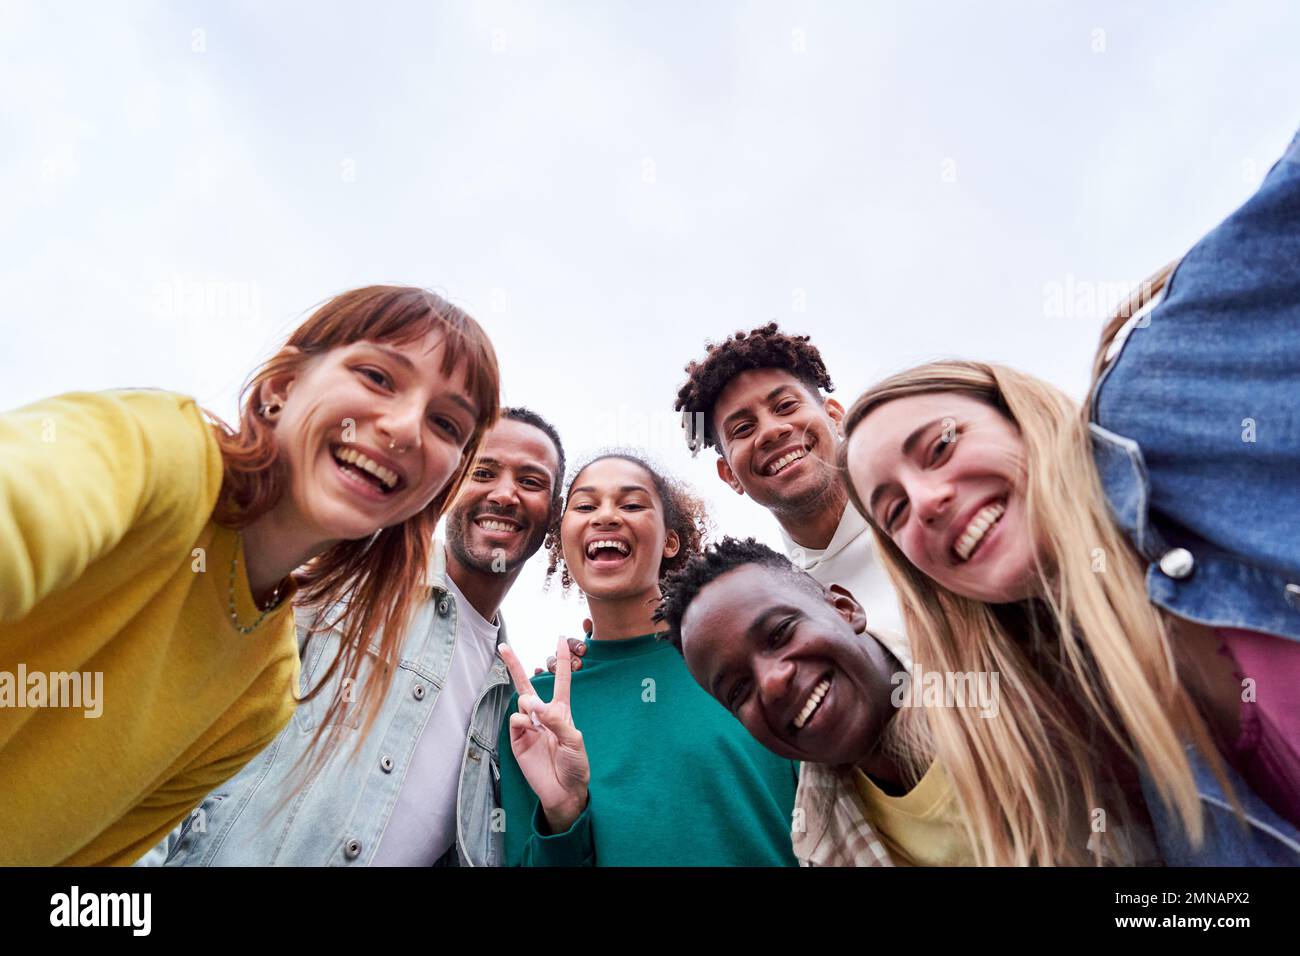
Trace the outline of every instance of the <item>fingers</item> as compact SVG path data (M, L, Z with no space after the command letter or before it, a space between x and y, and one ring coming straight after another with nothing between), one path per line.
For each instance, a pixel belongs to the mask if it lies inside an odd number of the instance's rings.
M574 660L570 653L569 645L566 639L561 638L557 644L555 683L554 693L551 700L568 705L570 698L570 687Z
M585 640L570 638L568 643L571 653L578 656L584 655L587 647ZM575 670L580 667L581 661L574 661Z
M512 750L517 756L527 751L534 744L536 736L542 732L533 722L532 718L527 714L517 712L510 715L508 723Z
M510 674L516 691L520 696L529 695L537 695L522 665L509 644L500 644L499 652Z
M585 652L585 643L570 638L569 642L571 653L575 653L580 654ZM556 657L552 655L547 658L547 665L546 670L553 675L556 671ZM571 670L575 671L581 669L582 665L582 661L577 657L571 657ZM541 673L540 667L536 672ZM578 649L575 652L575 644Z
M543 713L547 705L541 698L533 694L525 694L518 697L517 706L517 713L526 716L533 727L539 729L543 726L537 716Z
M539 704L531 710L525 719L531 720L534 716L538 718L538 728L550 731L561 746L579 750L583 750L583 735L572 721L572 713L568 706L554 702L547 704Z
M509 724L512 740L520 736L525 732L535 732L535 728L529 716L521 712L517 712L509 716Z

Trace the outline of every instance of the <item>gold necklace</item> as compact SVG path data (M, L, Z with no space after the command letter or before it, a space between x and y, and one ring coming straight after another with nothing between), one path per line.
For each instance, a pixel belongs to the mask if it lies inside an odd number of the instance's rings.
M283 580L278 584L272 594L268 605L251 625L245 626L240 624L237 615L235 597L235 584L237 564L237 557L242 544L242 534L237 537L236 547L232 553L230 572L228 604L229 615L233 625L242 634L248 634L255 630L272 611L277 608L281 600L281 594L284 584ZM256 608L256 598L252 597Z

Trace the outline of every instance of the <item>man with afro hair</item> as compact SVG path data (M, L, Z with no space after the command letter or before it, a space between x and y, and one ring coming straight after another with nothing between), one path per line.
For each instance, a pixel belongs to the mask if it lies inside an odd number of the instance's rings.
M747 495L777 518L788 558L823 585L839 584L856 594L874 628L902 629L895 593L877 557L866 521L849 503L847 494L834 465L845 408L827 394L835 389L823 358L808 336L785 333L774 321L747 332L739 331L719 343L707 345L705 357L686 366L687 380L678 390L674 408L681 413L691 452L710 447L718 453L717 474L736 494Z

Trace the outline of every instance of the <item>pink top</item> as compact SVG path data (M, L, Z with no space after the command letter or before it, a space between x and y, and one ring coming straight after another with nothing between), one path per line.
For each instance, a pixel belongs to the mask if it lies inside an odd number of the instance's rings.
M1222 628L1215 631L1225 644L1224 650L1235 660L1238 680L1253 679L1253 701L1245 686L1240 713L1240 736L1228 758L1255 792L1291 823L1300 828L1300 642L1258 632Z

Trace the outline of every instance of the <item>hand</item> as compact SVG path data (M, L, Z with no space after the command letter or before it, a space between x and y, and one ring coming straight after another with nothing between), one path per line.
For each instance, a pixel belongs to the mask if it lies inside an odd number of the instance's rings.
M568 642L571 655L571 670L576 671L581 669L582 663L579 658L585 654L586 646L585 641L571 638ZM553 675L556 670L556 657L552 655L547 658L547 665L546 670ZM589 638L592 633L592 621L584 618L583 625L584 634ZM540 666L534 669L534 676L542 675L543 670Z
M567 643L570 653L570 666L572 671L580 670L582 666L581 655L585 654L586 646L585 642L579 639L568 638ZM556 673L557 657L552 655L547 658L547 671L552 674ZM535 674L542 674L542 669L538 668Z
M588 759L582 734L573 723L570 708L571 658L568 641L560 639L557 649L558 662L552 701L546 705L540 700L517 657L508 645L502 644L500 650L519 696L517 713L510 715L509 728L512 751L529 785L537 795L552 833L567 831L587 805L590 775Z

